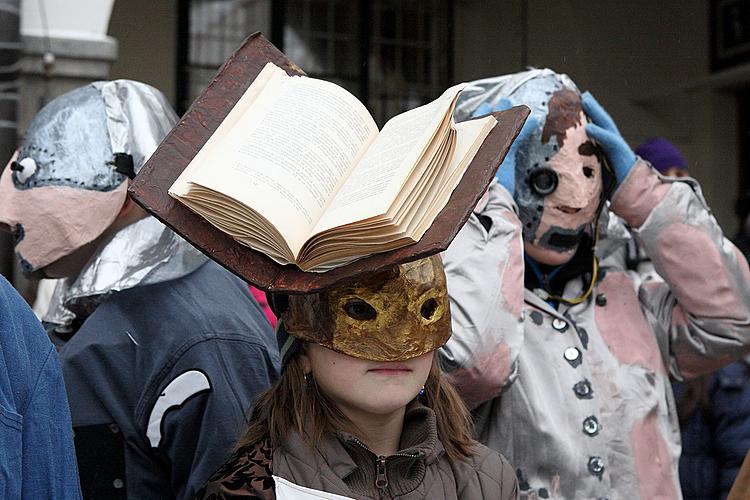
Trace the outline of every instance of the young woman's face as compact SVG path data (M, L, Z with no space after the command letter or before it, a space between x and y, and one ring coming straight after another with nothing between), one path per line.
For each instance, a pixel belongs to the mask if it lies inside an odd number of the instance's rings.
M378 415L385 415L402 408L417 396L427 379L432 364L434 350L406 361L381 362L358 359L329 349L314 343L309 343L303 357L303 369L311 374L322 392L328 396L345 415L350 410Z

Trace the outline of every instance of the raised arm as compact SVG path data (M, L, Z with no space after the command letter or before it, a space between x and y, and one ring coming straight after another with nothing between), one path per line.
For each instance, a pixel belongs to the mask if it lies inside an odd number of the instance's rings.
M587 133L601 145L613 165L619 185L612 198L612 210L628 222L665 283L645 282L639 290L639 299L650 323L655 330L665 364L676 379L688 378L712 371L747 352L750 345L750 274L746 260L735 246L726 239L704 200L696 181L660 177L645 161L635 157L619 134L611 119L588 93L583 99L584 109L594 123L587 126Z

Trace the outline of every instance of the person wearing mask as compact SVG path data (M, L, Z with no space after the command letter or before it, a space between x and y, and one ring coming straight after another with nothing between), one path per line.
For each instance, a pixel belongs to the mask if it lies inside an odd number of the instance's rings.
M64 94L47 104L30 123L20 150L0 179L0 220L14 232L16 253L26 274L37 277L64 278L56 288L45 318L51 337L57 345L70 404L82 489L86 499L188 499L230 454L231 447L246 424L246 409L277 377L278 355L269 324L244 283L218 266L130 200L126 192L131 179L177 120L165 97L151 86L127 80L92 83Z
M207 499L254 498L301 498L495 499L501 500L517 498L517 482L511 466L498 454L472 440L469 414L457 394L441 373L434 351L450 337L450 313L441 260L434 256L383 270L373 275L317 293L298 295L272 295L271 305L279 317L278 337L283 367L279 381L257 401L249 426L231 459L217 472L196 498Z
M479 441L504 454L515 465L522 498L680 498L678 466L681 439L669 377L681 380L700 376L747 354L750 343L750 270L738 250L724 237L693 180L662 177L631 151L611 118L589 92L582 95L570 78L547 69L530 71L473 82L460 95L455 117L458 121L521 103L533 111L500 168L485 205L478 207L444 255L453 322L453 335L441 351L442 365L474 412ZM623 247L630 236L620 218L630 226L665 281L644 281L626 266Z

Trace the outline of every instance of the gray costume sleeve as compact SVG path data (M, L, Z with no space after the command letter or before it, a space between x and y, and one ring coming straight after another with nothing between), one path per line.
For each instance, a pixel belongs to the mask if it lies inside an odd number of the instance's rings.
M265 346L247 341L245 336L229 334L211 334L190 347L162 372L164 376L150 388L156 390L144 408L144 431L149 442L163 457L170 470L173 491L176 499L191 499L195 493L228 458L234 445L246 428L248 413L256 397L268 388L277 376L276 363Z
M750 273L746 260L736 247L726 239L703 199L698 186L693 180L679 181L660 177L640 159L613 197L612 210L629 223L664 282L646 281L639 287L639 299L659 343L665 366L669 367L670 374L677 379L688 378L712 371L743 355L750 345Z
M452 314L452 336L440 352L443 367L471 409L496 396L515 378L516 362L524 337L522 317L524 290L524 268L521 229L514 202L505 188L493 182L490 187L487 205L478 213L472 214L451 245L443 255ZM481 223L480 217L491 223L488 231Z

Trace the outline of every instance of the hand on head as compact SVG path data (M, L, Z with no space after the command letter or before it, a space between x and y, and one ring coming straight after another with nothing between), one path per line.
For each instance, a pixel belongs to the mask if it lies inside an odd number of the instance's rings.
M596 100L590 92L584 92L582 96L582 106L586 115L592 121L586 127L587 135L599 145L611 164L618 186L624 180L636 162L636 157L632 150L620 133L615 123L610 116Z

